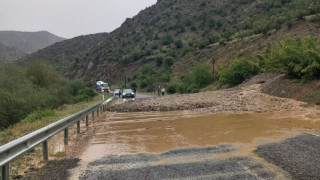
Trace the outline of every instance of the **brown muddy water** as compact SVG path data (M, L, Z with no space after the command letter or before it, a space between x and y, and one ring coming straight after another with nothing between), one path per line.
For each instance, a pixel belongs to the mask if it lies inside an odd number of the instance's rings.
M244 144L249 147L255 147L260 144L284 140L286 138L295 136L303 132L320 133L320 115L315 113L308 113L302 114L299 112L248 114L196 114L186 111L176 111L174 112L149 112L127 113L114 113L111 118L107 118L101 121L95 135L88 146L86 150L82 155L81 159L88 162L101 158L107 155L117 155L148 152L149 153L160 153L169 151L174 148L182 147L205 146L219 145L225 143L239 143Z

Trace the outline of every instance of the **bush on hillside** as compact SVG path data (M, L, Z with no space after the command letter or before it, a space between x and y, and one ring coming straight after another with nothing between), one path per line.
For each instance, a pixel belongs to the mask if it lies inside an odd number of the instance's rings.
M96 92L91 88L86 87L80 90L78 95L74 96L73 95L73 99L72 97L74 103L76 103L84 101L88 101L92 100L95 95L96 97Z
M190 74L190 79L193 85L194 83L195 87L203 87L207 85L211 82L212 82L212 68L209 64L205 63L203 64L199 64L194 68L192 70Z
M260 67L254 62L249 60L240 59L232 61L230 65L219 70L218 70L217 74L219 82L223 83L221 84L225 84L236 85L241 83L245 80L259 73L260 71Z
M73 96L75 96L79 94L81 90L85 88L86 86L86 85L83 81L79 80L71 80L68 85L69 91L69 93Z
M274 47L268 46L266 52L262 55L258 56L261 63L264 71L283 72L287 73L291 77L300 79L301 78L309 80L316 79L320 79L320 40L313 37L309 37L304 40L298 37L293 38L288 36L282 40L278 41L278 46Z
M171 67L174 63L174 58L172 57L166 57L164 60L166 66Z
M176 40L174 43L177 49L178 48L179 49L183 47L183 42L180 40Z
M179 88L180 84L176 82L171 82L166 85L166 90L168 93L169 94L173 94L177 93Z

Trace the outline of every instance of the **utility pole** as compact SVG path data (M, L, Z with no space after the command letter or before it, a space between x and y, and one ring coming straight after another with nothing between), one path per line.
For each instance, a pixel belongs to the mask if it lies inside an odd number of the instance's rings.
M127 79L125 75L125 90L126 88L126 83Z
M214 74L214 69L215 59L216 58L212 57L212 74Z

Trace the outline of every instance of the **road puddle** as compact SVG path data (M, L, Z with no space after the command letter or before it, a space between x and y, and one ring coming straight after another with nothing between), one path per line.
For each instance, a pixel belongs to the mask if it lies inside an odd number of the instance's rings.
M286 138L294 136L303 132L320 133L320 115L310 113L305 115L297 113L272 113L250 114L196 114L185 111L177 111L175 112L149 112L127 113L115 113L113 117L103 122L96 134L92 139L91 144L83 154L81 159L85 161L91 161L109 155L117 155L146 152L155 153L162 153L178 147L208 146L219 145L225 143L240 143L248 145L250 147L265 143L280 141Z

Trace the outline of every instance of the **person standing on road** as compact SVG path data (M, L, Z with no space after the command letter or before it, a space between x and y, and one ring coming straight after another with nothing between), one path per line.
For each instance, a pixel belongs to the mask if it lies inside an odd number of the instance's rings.
M164 96L165 92L165 87L162 87L162 91L161 89L162 93L162 96Z
M120 91L119 89L119 95L118 95L119 97L119 99L122 93L121 89Z
M135 98L136 96L136 88L133 89L134 95Z

